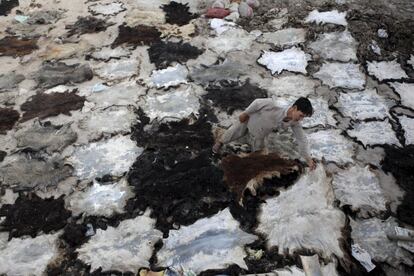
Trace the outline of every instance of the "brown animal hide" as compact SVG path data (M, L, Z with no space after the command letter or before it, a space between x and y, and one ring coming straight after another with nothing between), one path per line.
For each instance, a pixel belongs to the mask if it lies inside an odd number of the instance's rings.
M141 25L134 27L130 27L122 24L119 28L119 32L118 36L113 43L111 47L114 48L120 45L125 44L128 46L133 46L135 47L145 45L151 45L156 42L160 41L161 32L157 30L157 28L150 26Z
M243 157L235 155L229 155L222 159L221 166L224 172L224 179L230 190L231 191L236 194L236 199L239 204L242 205L243 196L246 189L249 189L254 196L258 187L263 184L264 179L270 179L275 177L279 178L284 175L288 175L299 170L299 165L296 161L284 159L274 153L267 155L263 155L259 153L253 153Z
M7 36L0 40L0 54L6 56L20 57L29 54L35 50L38 49L37 43L37 39L21 39L17 37L11 36Z
M7 130L8 130L12 129L15 124L18 120L20 116L18 112L16 110L9 108L0 108L0 134L5 134Z

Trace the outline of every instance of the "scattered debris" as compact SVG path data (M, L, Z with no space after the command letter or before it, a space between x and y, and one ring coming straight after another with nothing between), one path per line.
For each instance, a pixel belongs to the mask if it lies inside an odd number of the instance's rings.
M314 73L314 77L321 79L323 83L329 86L330 88L339 87L351 89L363 89L366 81L366 77L361 71L358 64L348 63L324 63L318 72Z
M236 82L221 82L221 86L209 86L206 90L209 92L203 96L203 98L212 101L214 105L215 105L226 111L228 114L232 114L236 110L241 109L243 110L249 106L251 102L258 98L267 98L267 91L258 87L247 82L242 85Z
M104 216L109 217L117 213L124 213L124 208L128 199L134 196L129 185L125 179L121 179L119 182L102 185L94 181L92 186L82 191L75 192L65 199L67 208L72 211L73 215L77 216L83 214L90 216Z
M99 3L93 4L88 7L89 12L93 15L95 16L99 15L108 16L112 16L120 13L126 10L123 3L121 2L110 2L112 3L103 4Z
M165 14L166 19L166 23L171 24L175 24L181 26L188 24L191 20L197 18L198 16L189 12L189 10L188 3L183 4L175 2L176 1L172 1L168 4L164 5L161 7Z
M395 79L408 78L407 74L404 71L401 67L395 60L392 61L386 62L387 61L379 62L375 61L369 62L367 62L368 69L368 73L371 75L375 76L379 81Z
M317 40L311 43L309 46L314 52L322 57L322 58L330 60L336 60L345 62L357 60L356 51L357 42L348 31L339 32L325 33L319 35Z
M157 42L151 45L148 51L149 56L151 63L154 63L157 69L165 69L174 62L185 63L187 60L196 58L204 52L188 43L177 42Z
M334 162L340 164L353 163L354 148L354 144L342 135L340 130L323 130L308 134L307 136L309 142L311 155L315 158L317 158L321 160L324 159L329 162Z
M328 23L345 26L347 26L346 15L348 14L345 12L339 12L336 10L329 11L325 12L320 12L317 10L313 10L305 19L305 23L328 24L326 23Z
M42 123L38 121L34 121L33 125L27 129L21 129L17 131L14 135L17 142L17 147L24 149L30 149L36 151L45 150L49 155L56 151L60 152L69 145L75 142L77 138L77 134L72 129L70 125L68 124L61 126L55 126L49 123Z
M104 31L110 26L114 24L115 23L107 22L106 20L100 19L92 16L89 16L85 17L78 17L77 21L74 24L70 25L66 25L66 27L65 28L69 30L67 34L68 38L76 34L78 37L83 34L90 33L96 33Z
M19 155L13 155L7 156L0 168L1 181L2 186L11 187L16 191L32 189L39 189L52 186L56 186L59 182L67 178L72 175L72 168L64 165L62 161L57 159L45 160L40 160L22 155L18 154Z
M186 67L180 64L175 65L177 66L172 66L165 69L160 70L156 71L153 71L150 78L151 78L151 83L150 81L151 86L154 86L158 88L168 88L172 86L177 86L182 83L187 83L187 79L188 71Z
M0 225L3 230L9 231L9 240L15 237L19 237L29 235L34 238L40 231L46 234L63 228L66 224L66 220L71 216L71 212L66 210L64 207L64 202L63 197L56 199L52 198L42 199L35 194L30 195L32 196L27 196L21 195L18 197L13 205L6 204L1 207L0 211L0 215L5 217L5 221Z
M65 92L63 93L56 93L46 94L40 93L33 96L29 98L26 102L21 105L21 109L24 113L21 119L22 123L36 117L41 119L62 114L70 116L70 111L77 110L82 108L84 104L85 98L70 92ZM74 77L69 75L68 77Z
M118 136L106 140L90 144L76 148L74 154L66 161L69 163L75 168L75 174L82 179L92 179L109 174L113 176L120 176L126 172L135 160L142 152L142 148L137 147L133 141L128 136Z
M281 158L279 155L275 154L263 155L257 153L253 153L246 156L229 155L222 159L221 166L224 172L224 182L228 185L231 192L235 193L237 202L241 205L243 205L243 197L246 190L250 191L252 195L256 195L256 189L262 185L265 179L280 178L284 176L297 173L300 167L298 163L294 161Z
M359 217L367 218L370 215L376 215L386 211L387 201L380 185L379 179L375 173L370 170L368 166L362 167L354 166L342 171L340 171L334 174L332 182L335 196L340 202L340 206L349 205L353 211L358 212Z
M18 120L19 120L20 116L19 112L11 108L1 108L0 106L0 134L6 134L7 131L13 129L14 126Z
M379 121L359 122L352 123L351 127L346 131L349 136L353 137L363 144L364 147L382 145L386 144L399 146L400 144L397 138L395 133L391 127L389 120L388 118L383 121Z
M41 235L35 238L25 237L27 238L16 238L4 243L4 246L1 245L1 235L0 238L0 273L7 275L42 275L46 270L47 266L52 260L58 256L58 237L60 233L48 235Z
M36 38L30 39L25 38L21 38L14 36L7 36L1 39L0 40L0 56L6 56L21 57L29 54L38 49L37 43L37 39Z
M276 73L279 74L284 70L295 72L298 72L306 74L307 73L306 68L308 64L308 60L310 60L309 56L299 48L294 47L292 48L278 52L264 51L263 53L257 61L260 64L266 67L274 74Z
M134 27L130 27L126 25L120 25L118 29L119 29L118 36L114 41L111 46L113 48L117 47L120 45L125 44L129 46L135 47L145 45L152 45L155 43L159 43L161 39L161 32L156 28L151 26L139 25Z
M89 65L90 64L76 64L68 65L63 62L44 62L41 67L34 77L37 82L39 87L46 88L50 88L56 86L60 84L64 84L79 83L84 82L93 78L93 73Z
M158 265L175 269L191 270L196 274L209 269L223 269L232 264L236 264L243 269L248 269L244 259L247 256L243 249L245 245L254 242L258 237L243 231L239 228L239 223L232 216L228 208L209 218L204 218L197 221L193 225L181 227L179 230L170 230L169 237L163 240L163 246L157 254ZM199 259L202 255L202 261Z
M100 268L104 271L109 271L134 272L143 267L148 267L154 246L157 241L162 238L162 233L154 228L155 222L149 215L149 210L146 213L133 219L122 220L117 227L113 227L109 226L106 230L97 229L95 235L90 238L88 242L76 250L79 259L91 266L92 272Z

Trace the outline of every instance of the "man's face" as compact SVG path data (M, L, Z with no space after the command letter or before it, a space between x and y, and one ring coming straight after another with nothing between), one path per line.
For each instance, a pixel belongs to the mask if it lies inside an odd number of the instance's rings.
M298 110L296 106L293 107L292 117L291 119L296 122L298 122L302 120L303 120L304 117L306 117L304 113L303 112Z

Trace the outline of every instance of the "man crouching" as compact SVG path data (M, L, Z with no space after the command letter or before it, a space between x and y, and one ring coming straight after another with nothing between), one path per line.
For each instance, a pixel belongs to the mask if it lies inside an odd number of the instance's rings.
M213 152L217 154L223 145L240 138L248 134L251 136L253 151L259 151L264 149L264 142L266 137L275 129L291 127L298 144L300 154L302 154L311 170L315 169L316 165L310 156L306 137L304 132L300 123L304 117L310 117L313 113L313 109L310 102L307 98L301 97L290 107L287 108L277 107L272 98L256 99L239 115L239 119L217 140L213 147Z

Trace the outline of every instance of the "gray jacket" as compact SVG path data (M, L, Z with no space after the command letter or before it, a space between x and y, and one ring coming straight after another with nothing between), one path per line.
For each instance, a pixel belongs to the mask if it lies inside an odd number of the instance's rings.
M255 99L246 109L244 112L249 115L249 119L247 123L247 127L250 135L259 140L264 138L276 129L291 127L299 147L299 152L306 158L310 158L308 142L304 132L300 123L291 121L287 122L283 122L283 120L286 116L288 108L282 108L275 105L273 99L269 98Z

